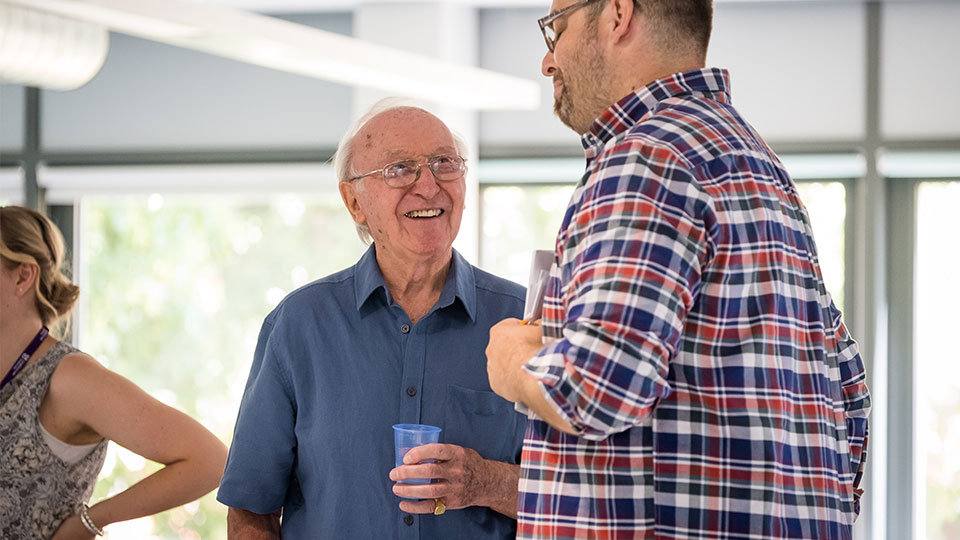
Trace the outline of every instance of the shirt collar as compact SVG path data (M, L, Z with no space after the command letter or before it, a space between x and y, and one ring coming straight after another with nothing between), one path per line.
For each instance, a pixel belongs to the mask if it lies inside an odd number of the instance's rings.
M456 250L452 250L452 258L450 270L440 296L432 311L449 307L458 299L472 321L476 321L476 288L473 268ZM382 290L388 303L393 303L376 259L375 243L371 245L355 266L355 281L356 305L358 312L377 291Z
M730 103L728 70L718 68L706 68L698 70L678 73L655 81L626 96L613 105L594 121L588 132L581 136L581 142L589 160L599 154L604 144L616 137L641 121L662 102L668 99L683 96L694 96L705 97L725 103Z

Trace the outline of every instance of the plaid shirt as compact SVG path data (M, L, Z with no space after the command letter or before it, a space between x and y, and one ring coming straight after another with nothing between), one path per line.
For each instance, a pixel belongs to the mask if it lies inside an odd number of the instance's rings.
M544 347L524 368L540 382L545 398L581 435L569 436L531 415L525 438L520 486L518 538L697 539L851 538L865 453L870 399L858 350L823 284L808 216L782 163L730 104L726 70L708 69L678 74L652 83L610 107L583 137L588 165L563 219L543 312Z

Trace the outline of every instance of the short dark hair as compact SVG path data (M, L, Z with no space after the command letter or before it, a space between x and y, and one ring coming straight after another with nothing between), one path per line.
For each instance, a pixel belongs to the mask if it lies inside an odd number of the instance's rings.
M642 13L656 33L655 40L664 53L695 54L705 60L712 30L713 8L713 0L632 0L637 12ZM608 0L594 2L587 6L589 23L594 23L608 3Z

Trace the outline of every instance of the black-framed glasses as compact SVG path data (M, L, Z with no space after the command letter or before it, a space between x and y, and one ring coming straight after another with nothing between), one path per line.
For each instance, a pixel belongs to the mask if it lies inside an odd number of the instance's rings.
M442 182L454 181L462 177L466 171L465 159L458 155L439 155L430 157L425 162L417 162L414 158L391 163L380 169L375 170L350 178L349 182L374 174L380 173L384 182L390 187L399 188L405 187L415 183L420 177L422 165L428 166L435 179Z
M561 17L589 4L596 0L581 0L537 20L549 51L554 52L555 45L557 37L557 33L553 27L554 22Z

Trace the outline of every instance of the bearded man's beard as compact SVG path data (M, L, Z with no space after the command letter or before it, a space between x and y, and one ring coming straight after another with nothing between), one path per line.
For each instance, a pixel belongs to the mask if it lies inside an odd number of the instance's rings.
M554 113L560 120L563 124L575 129L571 124L570 120L572 112L571 109L569 91L568 87L564 84L562 87L560 94L555 100L553 108Z
M554 103L554 112L563 123L578 133L586 133L595 119L603 113L613 102L607 94L604 85L605 68L606 62L595 40L584 45L571 60L569 71L565 73L558 69L554 78L561 81L561 90Z

